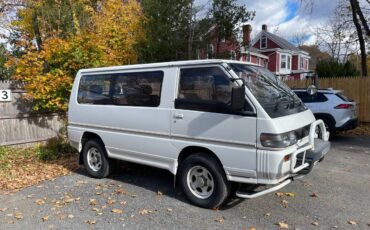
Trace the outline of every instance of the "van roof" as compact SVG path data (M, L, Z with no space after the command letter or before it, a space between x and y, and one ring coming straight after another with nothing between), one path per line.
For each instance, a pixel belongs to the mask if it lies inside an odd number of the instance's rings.
M103 67L98 68L82 69L78 72L81 73L101 72L110 71L120 70L141 69L149 68L166 67L178 66L195 65L218 64L223 63L230 63L245 64L257 66L256 64L248 62L245 62L233 60L211 59L205 59L203 60L192 60L184 61L162 62L157 63L141 64L125 65L121 66Z

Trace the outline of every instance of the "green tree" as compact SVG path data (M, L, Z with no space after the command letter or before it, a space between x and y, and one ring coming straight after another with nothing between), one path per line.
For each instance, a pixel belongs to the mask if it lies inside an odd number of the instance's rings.
M189 26L191 26L192 14L192 8L193 0L178 0L174 1L170 0L143 0L141 3L145 16L147 19L144 23L144 28L146 36L146 42L140 46L140 62L157 62L179 60L183 60L189 57L188 51L189 33Z
M6 80L10 79L12 72L13 68L10 68L5 65L9 58L10 54L5 47L4 44L0 44L0 80Z
M250 20L253 20L255 13L254 11L248 11L244 5L238 5L236 0L214 0L211 8L209 13L211 18L212 23L216 26L217 30L217 44L215 52L218 53L219 46L222 39L226 39L229 40L237 38L237 34L240 28L240 25L245 23Z
M351 77L358 76L360 75L356 68L352 63L348 61L344 63L341 63L333 59L329 60L325 60L317 62L316 71L319 77Z

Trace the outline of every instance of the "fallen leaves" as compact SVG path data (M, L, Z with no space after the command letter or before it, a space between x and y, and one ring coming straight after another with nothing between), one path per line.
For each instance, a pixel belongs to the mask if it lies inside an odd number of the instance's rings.
M29 186L37 184L45 180L52 180L61 175L66 175L75 170L79 167L75 159L75 155L62 156L61 158L53 161L43 161L38 159L35 151L33 148L21 149L16 149L11 148L4 154L7 156L0 158L0 190L3 190L9 192L15 192ZM6 165L6 167L1 167L1 166Z
M0 208L0 212L4 212L9 208Z
M218 217L220 218L216 218L215 221L216 222L223 224L225 220L224 217Z
M310 224L314 226L319 226L319 223L316 221L315 221Z
M284 195L284 193L280 192L276 192L275 195L279 197L283 197Z
M285 197L283 196L291 197L295 197L295 193L287 192L286 193L280 192L276 192L275 195L279 197Z
M310 196L310 197L317 198L318 196L316 192L313 192Z
M84 222L90 225L92 225L96 224L97 221L95 220L87 220Z
M18 220L23 219L23 217L22 213L15 213L14 216L14 218Z
M282 200L281 203L285 209L286 207L287 209L289 202L287 200Z
M42 199L39 199L35 200L35 203L39 205L41 205L45 204L45 201Z
M277 226L281 229L289 229L289 225L287 223L279 221L279 222L276 223Z
M247 229L249 230L256 230L256 228L252 226Z
M144 209L140 211L139 212L140 215L145 215L149 214L154 213L154 211L145 209Z
M123 210L119 209L112 209L111 212L117 214L122 214L123 212Z
M93 206L97 205L97 200L95 199L90 199L89 202L90 205Z
M42 219L43 222L45 222L49 220L49 216L43 216Z
M295 193L288 192L284 194L287 196L290 197L295 197Z
M357 225L357 222L353 220L348 220L347 223L351 225Z

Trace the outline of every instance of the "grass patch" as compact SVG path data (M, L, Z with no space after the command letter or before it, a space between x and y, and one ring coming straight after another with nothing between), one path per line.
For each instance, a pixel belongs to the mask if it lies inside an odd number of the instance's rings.
M49 180L61 175L65 175L78 168L75 152L63 138L53 138L44 145L39 144L34 147L26 148L16 148L0 146L0 191L17 191L25 187L36 184L44 180Z

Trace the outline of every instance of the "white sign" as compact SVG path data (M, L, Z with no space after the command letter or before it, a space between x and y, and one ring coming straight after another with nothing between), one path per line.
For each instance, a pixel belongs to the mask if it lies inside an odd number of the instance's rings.
M0 101L3 101L8 102L12 100L11 90L1 90L0 88Z

